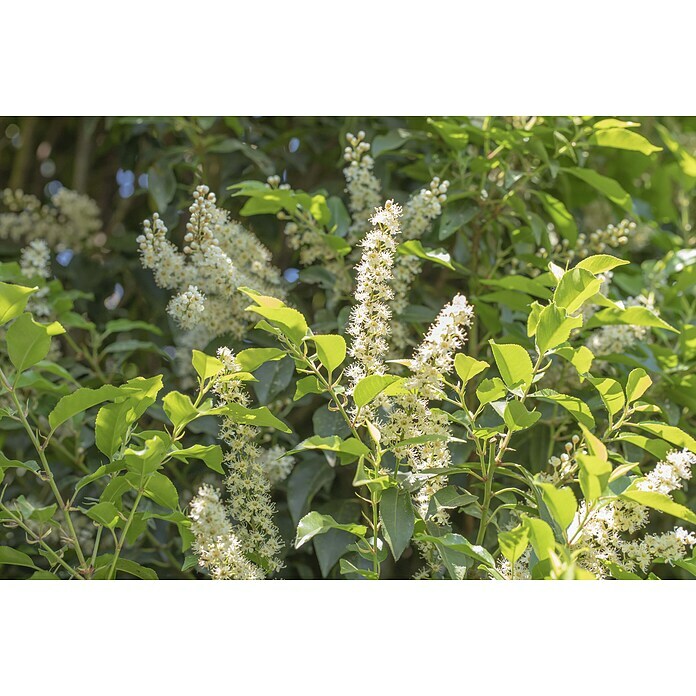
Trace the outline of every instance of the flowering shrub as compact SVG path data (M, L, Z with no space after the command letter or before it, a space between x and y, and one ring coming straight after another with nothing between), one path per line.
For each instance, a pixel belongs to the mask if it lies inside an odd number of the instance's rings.
M300 120L290 136L308 147L295 169L274 148L285 131L274 121L189 119L171 124L176 141L151 153L142 139L146 170L140 218L101 223L97 206L84 194L61 189L48 207L16 187L3 193L0 236L13 242L0 269L1 407L0 571L8 577L271 579L275 578L562 579L651 579L696 577L696 501L690 481L696 462L696 269L691 196L696 180L691 121L650 118L642 125L621 118L498 118L368 119L356 136L340 121ZM105 268L105 278L78 279L70 273L89 259ZM117 120L108 126L126 142L138 136ZM144 121L165 142L168 123ZM106 281L122 289L97 305ZM51 256L68 250L76 257L64 266Z

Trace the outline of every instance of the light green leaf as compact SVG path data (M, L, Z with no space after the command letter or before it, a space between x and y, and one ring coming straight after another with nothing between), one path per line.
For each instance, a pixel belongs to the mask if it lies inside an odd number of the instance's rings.
M202 352L194 349L192 352L192 364L196 372L202 380L206 380L217 375L224 369L224 365L217 357L209 356Z
M609 478L612 472L612 467L610 463L601 459L600 457L578 453L576 456L576 460L579 466L579 475L578 475L580 486L586 501L590 502L596 500L602 493L608 484Z
M467 384L471 379L485 370L490 366L487 362L479 360L465 354L459 353L455 355L454 364L455 370L463 385Z
M559 525L564 532L574 519L577 509L577 500L571 488L567 487L557 488L552 484L549 483L537 482L537 486L541 489L543 499L552 517Z
M573 314L598 292L601 286L601 280L588 271L577 267L564 273L554 293L554 301L557 306L565 309L568 314Z
M296 383L296 389L293 397L293 401L296 401L308 394L322 394L325 390L324 388L319 382L317 378L313 375L309 375L300 379Z
M595 421L590 409L585 402L576 397L559 393L552 389L548 388L534 392L531 396L545 401L557 404L566 410L580 423L592 429L595 425Z
M595 356L587 347L583 346L575 348L569 346L557 349L556 354L571 363L580 375L584 375L589 371Z
M134 407L138 400L133 398L117 403L109 404L102 407L98 412L95 423L95 443L100 451L110 458L119 450L126 436L131 425L135 422L136 418Z
M235 423L242 423L259 427L270 427L290 434L292 431L285 423L273 415L267 407L263 406L256 408L247 408L235 403L231 403L224 406L218 407L205 411L203 415L223 415L227 417Z
M177 391L171 391L163 397L163 408L165 413L174 426L178 428L182 427L199 417L201 414L193 404L190 397Z
M625 405L625 396L622 388L619 382L611 378L597 378L589 376L587 378L595 387L598 391L603 402L609 414L612 416L619 412Z
M611 270L617 267L629 264L629 261L620 259L606 254L590 255L577 263L576 268L580 268L586 270L595 275Z
M642 422L636 424L636 427L655 435L670 443L679 447L687 449L693 453L696 453L696 439L676 426L672 426L657 422Z
M299 345L307 334L308 326L304 316L297 310L287 307L277 307L255 306L251 305L247 310L256 313L268 320L271 324L277 328L294 344Z
M498 535L498 540L501 552L514 568L516 562L522 556L529 544L529 530L527 526L521 524L510 531L500 532Z
M534 425L542 415L537 411L528 411L524 405L519 401L514 400L507 402L503 415L503 418L509 430L516 431L526 429Z
M403 388L401 386L404 381L403 378L391 375L370 375L360 380L355 387L353 393L353 398L356 406L362 407L373 401L376 397L384 392L388 396L402 392Z
M404 255L413 256L439 264L449 269L454 270L451 260L450 254L444 249L425 249L419 240L410 240L401 244L397 248L397 252Z
M677 333L680 332L660 318L647 308L643 307L633 306L625 309L615 308L607 308L596 312L587 324L587 328L593 328L597 326L623 324L628 325L659 328Z
M0 282L0 327L20 315L24 310L30 295L37 291L38 287L29 288L24 286Z
M654 145L648 140L641 135L625 128L620 127L616 128L610 128L604 127L597 130L595 125L595 131L589 138L590 143L597 146L611 148L635 151L648 156L655 152L660 152L662 148Z
M567 310L557 307L553 302L542 309L539 314L536 329L536 340L539 351L544 354L548 351L553 349L568 341L571 331L582 326L583 321L582 316L572 317L567 316Z
M283 350L276 348L251 348L240 351L236 356L237 361L243 371L253 372L266 362L274 361L282 359L287 354Z
M158 471L154 471L147 479L145 486L144 494L153 500L158 504L170 509L175 509L178 507L179 499L178 493L174 485L168 477Z
M367 455L370 451L368 447L354 437L343 439L336 435L324 437L314 436L306 439L297 445L295 449L287 453L291 454L309 449L317 449L337 452L354 456L355 457Z
M495 378L482 380L476 391L476 394L481 406L485 405L503 397L507 392L504 383L497 377Z
M489 340L496 363L503 380L509 389L515 389L519 388L526 389L531 385L533 373L533 367L528 351L521 346L514 344L496 344L493 340Z
M523 523L527 529L529 538L534 552L539 560L546 560L555 549L555 540L553 531L549 525L542 519L525 517Z
M51 428L55 429L68 420L76 415L85 411L92 407L115 398L121 394L118 387L110 385L104 385L98 389L84 388L80 388L68 395L61 398L51 413L48 418Z
M222 466L223 454L221 447L218 445L206 445L198 444L171 452L171 457L184 461L193 458L202 460L208 468L221 474L225 474Z
M315 343L318 357L322 365L326 368L329 375L338 367L342 364L346 356L346 343L342 336L338 335L313 335L309 338Z
M8 356L19 374L45 358L50 349L51 341L51 336L64 332L63 327L56 322L47 326L35 322L30 313L24 313L17 318L8 330L6 335Z
M627 489L619 497L671 515L696 525L696 514L688 508L674 501L667 495L661 493L631 489Z
M364 537L367 532L367 528L363 525L355 524L340 524L332 517L328 515L323 515L317 512L310 512L301 519L297 528L297 533L295 541L295 548L299 548L317 535L325 533L332 529L339 529L350 533L360 538Z
M640 398L649 388L652 384L652 380L647 374L645 370L641 368L636 368L630 372L627 380L625 393L629 404Z

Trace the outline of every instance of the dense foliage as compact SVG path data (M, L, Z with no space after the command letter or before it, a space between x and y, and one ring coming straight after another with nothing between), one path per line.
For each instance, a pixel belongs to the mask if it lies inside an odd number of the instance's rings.
M561 117L409 118L34 118L0 119L0 476L0 578L177 578L686 579L696 575L696 498L690 479L696 460L696 274L693 190L696 183L696 119Z

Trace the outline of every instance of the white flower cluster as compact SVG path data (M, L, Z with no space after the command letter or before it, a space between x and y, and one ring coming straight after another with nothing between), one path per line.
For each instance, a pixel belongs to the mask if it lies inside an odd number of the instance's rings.
M47 241L40 239L34 239L21 251L20 262L20 270L23 276L29 280L36 279L48 280L51 274L51 256ZM27 309L39 317L49 317L52 310L46 300L49 293L49 285L44 285L31 295L28 302Z
M143 267L152 269L156 283L161 287L179 291L168 306L168 311L183 328L197 330L183 341L187 347L198 347L225 333L241 339L253 319L244 311L248 301L236 289L241 286L250 286L265 294L281 298L284 294L279 271L271 265L271 254L256 237L236 222L229 220L227 212L217 207L215 194L206 186L198 186L193 195L194 200L189 209L190 219L186 226L185 245L182 253L167 237L168 230L157 213L152 220L145 220L143 233L137 238Z
M365 131L360 131L356 136L349 132L346 137L348 144L344 151L344 158L349 165L343 170L346 181L346 191L349 197L349 208L352 219L352 223L348 231L348 241L352 246L370 230L370 220L372 212L381 203L381 182L373 175L374 159L368 154L371 144L365 141Z
M228 509L231 519L236 523L235 532L244 549L261 559L264 570L268 573L276 572L283 567L278 556L283 545L278 531L273 521L275 507L271 500L268 461L271 456L277 459L281 453L278 449L270 455L256 444L259 432L258 428L247 424L236 423L228 418L223 418L219 436L229 445L224 460L229 471L226 483L229 495ZM221 405L234 404L248 407L250 398L243 382L230 376L241 371L232 351L227 348L219 348L217 355L226 367L213 386Z
M51 257L49 247L46 241L42 239L35 239L28 244L21 252L20 261L20 268L22 275L29 279L36 278L49 279L51 271L50 264Z
M205 483L199 490L197 496L193 498L189 506L189 516L191 520L191 531L194 537L192 548L198 559L199 565L207 569L214 580L244 580L263 579L263 573L245 557L242 544L233 530L218 490Z
M613 563L626 570L647 572L651 564L657 559L673 562L684 558L688 549L696 545L696 534L687 531L680 527L662 534L649 534L628 540L623 534L635 534L647 525L649 516L647 507L628 501L614 501L588 511L585 502L581 503L568 533L573 545L580 550L579 563L598 577L605 577L607 573L606 562ZM654 469L635 484L638 490L657 492L667 495L682 486L682 481L691 478L692 467L696 465L696 456L687 450L675 451L667 453L664 461L659 462Z
M514 568L508 559L501 555L496 561L496 569L504 580L527 580L531 579L531 575L529 567L531 556L531 551L528 547L523 554L515 561Z
M175 318L179 325L183 328L188 330L193 328L201 322L205 309L205 297L195 285L189 285L186 291L172 298L168 305L167 310L170 315Z
M44 205L37 197L19 190L4 189L0 195L0 203L7 211L0 213L0 239L9 239L13 241L43 239L48 243L49 247L58 251L68 249L79 251L89 245L102 227L99 208L95 202L87 196L65 188L61 189L51 197L51 204Z
M574 434L569 441L564 444L564 451L560 456L550 456L548 463L551 469L550 473L544 472L538 475L540 480L560 486L573 480L578 468L576 457L577 454L586 454L586 449L577 449L581 439L577 434Z
M415 501L422 518L428 517L432 496L446 484L446 475L423 473L427 469L448 467L451 461L448 445L450 430L447 416L444 412L431 410L429 401L442 395L443 377L452 372L454 352L463 345L466 336L465 329L470 325L474 310L463 295L457 295L442 310L414 354L410 364L412 373L405 383L406 393L394 396L388 422L383 426L382 436L385 446L395 447L395 455L406 460L411 468L413 480L422 483L415 496ZM396 446L400 441L425 435L435 436L435 440L417 445ZM446 522L447 512L438 510L430 517L435 521Z
M288 477L294 466L295 462L295 458L286 454L286 450L279 445L274 445L269 448L262 450L259 459L259 464L272 486L276 485L284 480Z
M435 177L430 184L430 189L423 189L411 197L404 207L402 226L403 236L405 240L419 239L429 232L434 220L441 215L442 209L441 205L446 201L449 182ZM414 256L398 255L395 259L392 284L394 296L390 304L394 316L399 316L408 306L408 297L414 278L421 272L422 260ZM392 344L399 353L410 343L407 325L397 321L393 328Z
M360 244L363 249L361 260L357 267L356 287L354 294L356 302L351 311L346 332L353 337L349 352L354 361L346 371L352 389L359 380L368 375L383 375L385 371L384 360L389 347L388 342L391 314L388 303L394 297L390 284L396 248L396 237L400 232L401 207L390 200L382 208L378 208L371 220L373 227Z

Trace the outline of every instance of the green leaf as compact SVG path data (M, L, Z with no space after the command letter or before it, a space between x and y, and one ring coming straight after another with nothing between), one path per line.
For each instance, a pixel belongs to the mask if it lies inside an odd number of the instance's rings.
M609 414L612 416L619 412L625 405L625 396L622 388L619 382L610 378L597 378L589 376L587 378L595 387L598 391L603 402Z
M85 514L91 519L104 526L113 529L121 518L118 510L112 502L101 502L86 510Z
M243 371L253 372L266 362L280 360L286 355L285 351L277 348L251 348L240 351L236 356L237 361Z
M121 394L118 387L110 385L104 385L98 389L84 388L80 388L68 395L61 398L48 417L49 423L52 429L55 429L68 420L76 415L85 411L94 406L117 397Z
M0 472L10 468L18 468L38 472L41 467L33 460L25 462L18 460L11 460L0 450Z
M130 427L136 420L134 407L138 401L133 398L117 403L105 405L98 412L95 423L95 443L100 451L110 458L117 452L123 443Z
M586 302L598 292L601 286L601 279L597 278L591 273L584 269L577 267L564 273L556 288L554 295L554 301L557 306L565 309L568 314L573 314Z
M642 422L635 424L637 427L659 437L676 446L687 449L696 454L696 439L676 426L672 426L657 422Z
M542 309L539 314L536 329L536 340L539 351L544 354L548 351L556 348L562 344L568 341L571 331L582 326L583 321L582 316L572 317L567 316L567 311L551 303Z
M515 564L524 553L529 544L529 531L527 526L521 524L510 531L500 532L498 535L498 540L501 552L514 568Z
M680 332L645 307L632 306L625 309L617 308L606 308L596 312L593 316L587 323L586 328L594 328L598 326L622 324L628 325L659 328L676 333Z
M193 458L202 460L208 468L221 474L225 474L222 466L223 454L221 447L218 445L206 445L198 444L171 452L171 457L184 461Z
M444 249L425 249L419 240L410 240L401 244L397 248L397 252L404 255L417 257L444 266L450 270L454 270L451 260L450 254Z
M466 555L489 567L495 567L495 561L489 552L483 546L473 545L466 538L461 535L452 533L448 533L441 537L421 534L416 535L415 540L429 542L441 546Z
M6 335L8 356L19 374L45 358L50 349L51 341L51 336L64 333L63 327L56 322L47 326L35 322L30 313L24 313L17 318L8 330Z
M504 396L507 392L504 383L497 377L495 378L482 380L476 391L476 394L481 406L483 406Z
M543 299L548 299L552 296L552 292L543 284L537 279L532 279L517 275L512 275L497 279L481 279L480 281L483 285L497 287L522 293Z
M163 397L163 408L165 413L174 426L178 428L182 427L202 415L199 411L193 404L190 397L177 391L171 391Z
M224 365L217 357L209 356L202 352L194 349L192 352L192 364L196 372L199 376L204 381L217 375L224 369Z
M657 492L629 489L621 493L619 497L671 515L696 525L696 514L688 508L675 502L667 495Z
M559 525L564 532L574 519L577 509L577 501L572 489L568 487L556 488L553 484L540 482L537 482L537 486L541 489L543 499L552 517Z
M551 552L555 550L555 540L553 531L549 525L541 519L524 517L523 523L527 529L529 538L534 552L539 560L542 561L550 557Z
M297 533L295 541L295 548L299 548L310 540L316 535L325 533L331 529L339 529L350 533L360 538L364 537L367 532L367 528L363 525L355 524L341 524L337 522L330 515L323 515L317 512L310 512L301 519L297 528Z
M576 397L559 393L552 389L544 389L534 392L531 396L545 401L557 404L566 410L580 423L593 429L596 423L590 409L584 401Z
M508 429L513 432L526 429L534 425L542 415L537 411L529 412L521 401L514 400L507 402L503 415L503 418Z
M256 313L268 320L271 324L277 328L295 345L299 345L307 334L308 326L304 316L297 310L287 307L250 306L246 310Z
M583 434L585 441L585 443L591 455L597 457L604 462L608 461L608 452L606 447L601 440L588 430L588 429L585 425L581 423L580 428Z
M385 538L391 550L395 560L398 560L408 545L413 534L415 523L415 515L409 492L393 487L384 491L380 503L380 517Z
M0 327L20 315L24 310L30 295L37 291L38 287L29 288L24 286L0 282Z
M368 455L370 451L368 447L354 437L343 439L336 435L324 437L314 436L306 439L297 445L296 448L288 452L288 455L309 449L317 449L337 452L354 456L355 457Z
M631 403L642 397L652 384L652 380L647 374L645 370L641 368L638 368L631 371L628 376L625 391L628 403Z
M580 375L584 375L590 370L594 357L593 353L586 347L582 346L575 348L569 346L557 349L556 354L571 363Z
M549 194L541 191L535 193L540 200L545 210L553 222L560 235L567 240L572 245L576 243L578 234L577 226L572 216L562 202Z
M162 331L156 326L147 322L139 320L132 320L124 318L108 321L105 326L105 330L102 334L102 337L105 338L112 334L117 333L127 332L135 330L142 330L157 335L162 335Z
M293 401L297 401L308 394L322 394L325 390L314 375L309 375L300 379L296 383L296 389L293 397Z
M509 389L516 389L521 387L523 390L527 388L531 385L533 373L533 367L528 351L521 346L514 344L496 344L493 340L489 340L496 363L502 378Z
M629 264L629 261L616 258L610 255L603 254L599 254L586 257L576 264L576 268L580 268L586 270L595 275L611 270L617 267Z
M362 407L368 404L372 401L380 394L384 392L387 396L399 393L404 390L401 386L404 381L403 378L391 375L379 376L381 375L370 375L360 380L355 387L353 393L353 398L356 406Z
M630 195L621 186L617 181L608 177L604 176L593 170L574 167L561 170L584 181L597 190L614 203L628 212L633 212L633 205Z
M612 128L603 127L598 130L595 124L595 130L589 138L588 143L603 147L627 150L639 152L647 156L655 152L660 152L662 148L654 145L643 136L624 127Z
M144 494L153 500L158 504L173 510L178 507L179 497L176 488L169 478L160 472L155 471L147 479L145 486Z
M125 450L123 459L129 472L133 473L143 478L152 474L161 466L169 446L169 442L164 434L147 439L144 443L143 448L139 450L129 448Z
M164 212L173 199L176 192L176 179L172 167L164 163L159 163L150 167L147 172L148 180L148 190L154 201L159 212Z
M285 423L273 415L267 407L263 406L256 408L247 408L235 403L231 403L224 406L213 408L203 413L206 414L222 414L231 420L236 423L242 423L259 427L271 427L286 433L291 433L292 431Z
M37 570L39 570L32 560L30 556L13 548L6 546L0 546L0 565L11 565L27 567Z
M478 360L470 356L461 353L455 354L454 364L455 370L463 385L467 384L471 379L485 370L490 366L487 362Z
M344 338L339 335L313 335L309 338L315 343L318 357L322 365L326 368L329 375L338 367L342 364L346 356L346 344Z
M134 561L119 557L116 563L116 569L143 580L157 580L158 576L154 570L145 567ZM99 580L106 579L113 560L113 554L105 554L98 557L96 565L97 569L93 577Z
M696 159L683 147L674 139L667 128L660 124L656 124L656 128L660 134L667 148L674 154L683 173L692 178L696 178Z
M586 501L590 502L599 498L609 482L609 478L612 472L612 467L610 463L600 458L600 457L578 453L576 456L576 460L579 466L579 475L578 475L580 486Z

